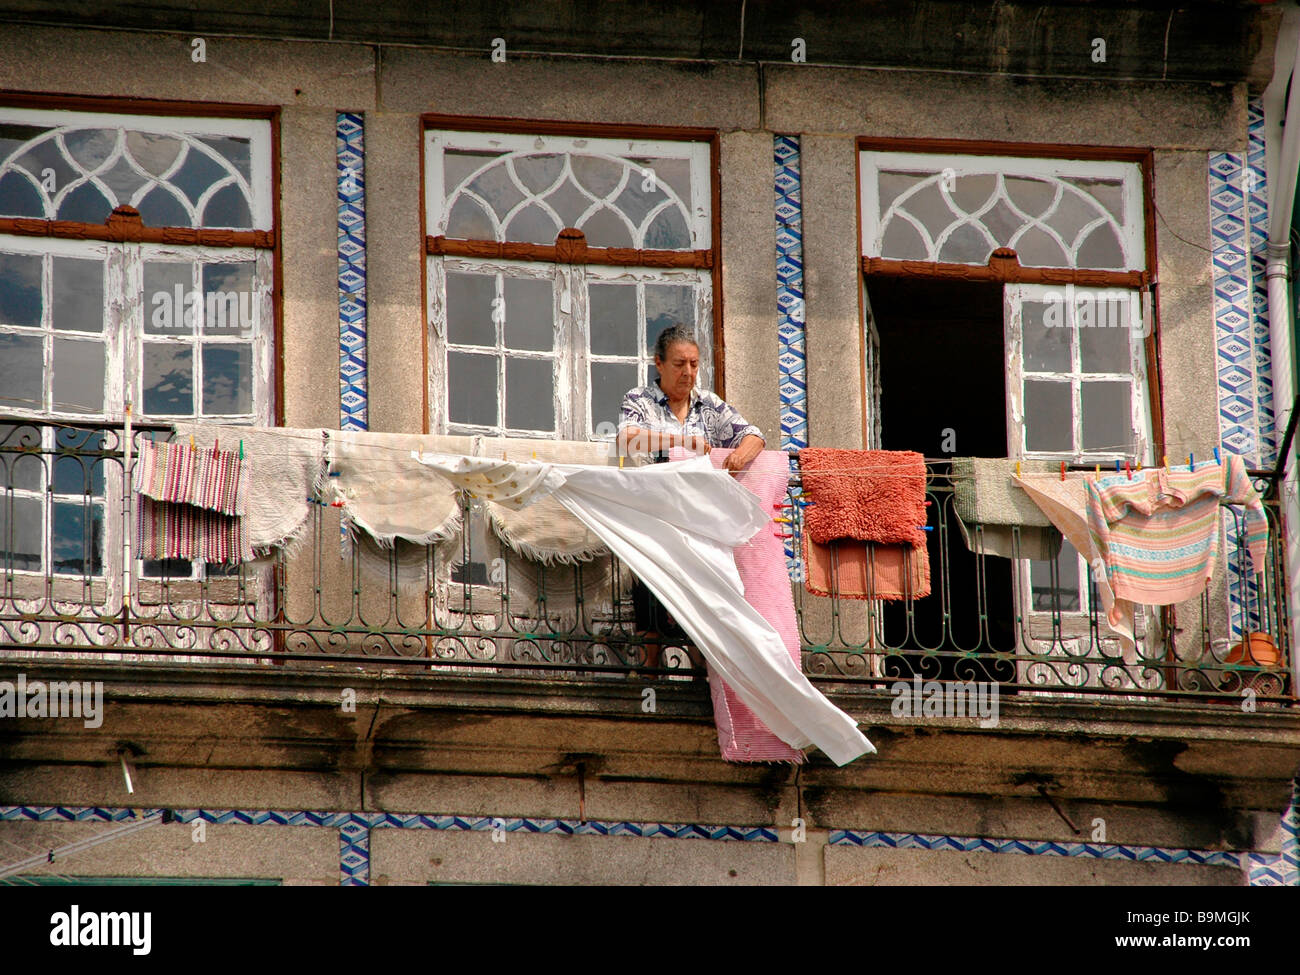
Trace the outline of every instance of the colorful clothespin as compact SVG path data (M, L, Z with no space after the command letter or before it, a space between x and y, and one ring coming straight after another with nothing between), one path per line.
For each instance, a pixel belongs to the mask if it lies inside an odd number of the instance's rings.
M190 434L190 446L192 451L196 450L194 434Z
M773 518L773 520L778 523L792 524L794 520L790 517L784 516Z
M1095 466L1095 476L1099 478L1100 476L1100 466L1098 462Z
M1016 476L1019 478L1021 475L1021 465L1019 460L1016 460Z
M1060 465L1060 471L1061 481L1064 482L1065 481L1066 467L1065 463L1063 460Z
M624 458L621 454L619 457L619 468L621 471L624 467Z
M244 460L244 451L242 438L239 442L239 460L242 461Z
M1195 468L1194 461L1194 453L1189 452L1188 459L1189 470L1194 472Z
M1115 459L1115 470L1116 474L1121 473L1121 468L1119 459Z
M1127 459L1125 459L1124 466L1126 474L1129 480L1132 480L1132 474L1129 463Z
M1221 462L1219 447L1213 448L1213 452L1216 464L1221 465L1222 461Z
M929 532L933 530L933 526L923 525L918 527L920 530Z

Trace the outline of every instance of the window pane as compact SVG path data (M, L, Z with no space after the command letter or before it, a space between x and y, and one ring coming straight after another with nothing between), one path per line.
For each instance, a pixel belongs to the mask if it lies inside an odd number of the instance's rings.
M55 410L99 413L104 409L105 352L104 343L96 341L78 341L55 337L53 352L53 369L54 377L53 394Z
M1127 298L1116 296L1100 296L1095 299L1080 302L1078 312L1081 367L1084 372L1130 373L1132 367L1130 350L1134 334L1129 318L1131 306Z
M194 564L190 561L178 559L168 559L164 560L143 560L143 575L152 578L166 577L170 579L187 579L192 577Z
M598 355L637 355L637 301L635 284L593 283L588 288L590 310L591 352Z
M41 570L41 537L43 533L43 502L40 498L12 497L12 519L11 521L9 499L0 494L0 570L8 569L37 571Z
M103 332L104 302L104 266L103 261L61 257L53 257L53 304L52 325L57 329L93 332Z
M688 285L646 284L645 289L647 354L652 355L655 343L660 332L674 324L681 324L693 332L697 326L694 303L694 286Z
M43 407L43 338L39 335L0 334L0 402L8 409L19 408L36 409Z
M1079 612L1081 608L1079 592L1079 572L1077 551L1068 540L1064 540L1056 562L1058 568L1057 585L1053 587L1051 577L1051 562L1034 560L1030 564L1030 574L1033 608L1039 611L1050 612L1058 607L1061 612Z
M1132 454L1133 447L1131 411L1131 386L1125 382L1083 382L1081 390L1083 450L1119 451Z
M56 447L73 454L56 457L54 461L53 489L55 493L84 495L88 492L101 497L104 491L104 471L106 463L111 463L94 456L93 452L102 450L104 434L67 428L58 430L56 438Z
M602 423L618 424L623 397L631 389L637 386L637 366L630 364L591 363L591 427L593 434Z
M7 487L22 490L36 491L40 489L41 466L45 457L4 452L0 456L0 491ZM3 424L0 428L0 448L11 450L27 447L41 447L41 433L38 427Z
M40 327L42 314L42 258L38 255L0 254L0 324L29 327Z
M102 531L103 525L102 506L93 504L89 506L89 513L83 504L55 502L53 506L53 530L51 544L53 571L60 574L95 575L102 573Z
M1047 382L1026 380L1024 384L1025 394L1024 412L1027 450L1072 452L1071 385L1067 382Z
M551 282L543 280L506 278L504 282L505 311L506 315L504 343L508 348L535 351L551 351L554 347L553 291Z
M202 269L204 300L204 332L210 334L251 336L253 327L255 287L253 262L205 264Z
M510 357L506 359L506 427L551 432L555 430L553 365L551 360L522 359Z
M1067 319L1064 298L1062 297L1050 302L1025 300L1022 305L1022 319L1024 370L1028 372L1068 372L1072 369L1070 344L1071 332Z
M495 275L447 272L447 305L446 310L449 341L456 344L496 347L496 330L492 317L492 304L496 294Z
M145 330L147 334L179 335L193 333L193 311L191 297L194 292L192 265L188 263L150 262L145 263L143 273Z
M449 417L452 422L492 426L498 425L497 359L493 356L469 354L451 351L448 354L448 365Z
M252 386L251 363L251 346L246 344L229 345L205 345L202 350L203 362L203 414L246 414L252 411L251 396Z
M145 343L143 361L144 412L148 414L175 414L192 415L194 411L192 351L190 347L172 344Z

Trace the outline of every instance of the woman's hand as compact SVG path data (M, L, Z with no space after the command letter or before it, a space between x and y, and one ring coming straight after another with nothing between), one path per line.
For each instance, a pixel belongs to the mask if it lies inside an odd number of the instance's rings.
M751 434L742 439L741 444L724 460L724 468L734 475L748 465L761 451L764 445L764 439Z

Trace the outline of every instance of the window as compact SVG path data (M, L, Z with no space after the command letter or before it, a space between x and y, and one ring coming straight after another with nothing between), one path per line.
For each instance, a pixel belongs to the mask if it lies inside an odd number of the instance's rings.
M432 429L450 433L564 439L613 438L624 392L653 380L653 344L662 329L679 322L694 330L701 347L700 386L712 388L713 310L710 145L707 141L630 140L441 130L426 133L429 319L432 333L429 390Z
M1143 176L1138 161L1036 158L1020 155L937 154L866 149L860 153L861 242L864 270L871 274L924 273L914 262L932 263L936 274L951 274L957 264L964 279L1003 282L1003 348L1006 364L1007 451L1010 457L1048 459L1110 468L1117 461L1152 463L1153 454L1146 371L1146 342L1152 319L1147 300ZM1067 541L1055 562L1027 561L1021 574L1020 602L1031 613L1086 614L1091 607L1087 565ZM879 365L869 302L864 301L868 391L872 393ZM879 394L875 394L867 433L880 429ZM1096 286L1077 285L1081 270Z
M271 423L273 235L269 120L134 116L0 107L0 393L3 413L21 418L121 423L128 401L138 421L208 418L233 423ZM38 445L46 451L76 450L43 465L39 457L18 457L0 474L13 506L0 502L0 556L12 571L97 576L105 570L106 553L120 550L121 487L92 454L105 446L106 433L14 424L0 428L2 442ZM137 569L192 575L198 567L149 563Z

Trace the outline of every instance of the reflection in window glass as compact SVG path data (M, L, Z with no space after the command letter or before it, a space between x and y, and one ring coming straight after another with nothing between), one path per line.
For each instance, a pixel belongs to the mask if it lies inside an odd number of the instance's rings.
M497 359L493 356L448 351L448 411L451 422L491 426L498 425L498 405Z
M103 527L102 506L55 502L53 506L53 528L51 540L52 570L58 574L95 575L102 572L102 531Z
M255 290L254 265L250 262L207 264L202 267L204 332L210 334L251 333L254 325Z
M191 415L194 411L192 352L191 347L171 344L145 343L143 369L144 412L151 414L178 414Z
M35 328L40 327L42 315L42 259L39 255L11 254L0 253L0 324Z
M6 409L40 409L43 405L44 393L43 340L40 335L0 334L0 404Z
M1077 612L1081 611L1079 566L1077 550L1066 539L1055 562L1057 573L1056 585L1052 581L1052 562L1036 560L1030 561L1030 577L1033 609L1037 611Z
M213 415L246 414L252 412L251 391L252 384L251 367L251 347L246 344L218 345L205 345L202 350L203 364L203 413Z
M42 499L0 495L0 570L37 571L41 570L41 539L43 532Z
M594 281L588 285L591 340L591 352L597 355L637 355L637 297L635 284L598 283Z
M103 449L104 434L86 431L62 429L56 439L56 447L61 452L67 452L55 457L53 463L53 491L57 494L63 494L103 496L105 462L94 453Z
M189 262L182 263L147 261L143 269L145 333L179 336L193 333L193 267Z
M1067 321L1063 301L1051 303L1025 300L1022 307L1023 352L1025 370L1031 372L1069 372L1071 368L1071 329Z
M505 317L504 343L507 348L534 351L552 351L554 347L554 326L551 282L545 280L512 278L508 277L504 279Z
M455 344L496 347L496 328L492 318L492 307L496 292L496 280L494 275L448 272L446 281L447 293L446 313L447 317L448 340Z
M1073 435L1071 401L1071 385L1067 382L1038 381L1026 379L1024 383L1024 410L1026 434L1026 449L1033 451L1072 451Z
M104 265L100 260L71 258L55 256L52 260L53 284L53 303L52 324L55 329L93 332L103 332L104 298Z
M53 341L53 408L57 411L69 411L98 413L104 409L105 354L103 342L70 340L57 337Z
M1081 400L1083 449L1088 450L1132 452L1131 388L1127 382L1094 382L1084 381L1081 386Z
M591 428L594 433L602 423L609 423L617 427L624 395L638 384L637 366L633 364L593 362L591 366Z
M555 429L553 365L550 359L527 359L508 357L506 361L506 427L552 433Z

